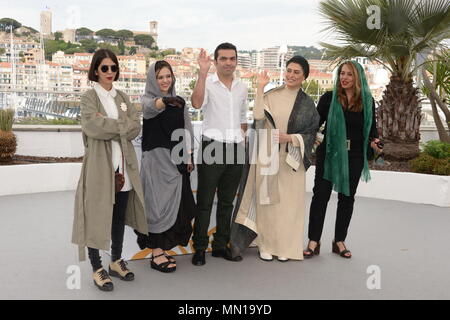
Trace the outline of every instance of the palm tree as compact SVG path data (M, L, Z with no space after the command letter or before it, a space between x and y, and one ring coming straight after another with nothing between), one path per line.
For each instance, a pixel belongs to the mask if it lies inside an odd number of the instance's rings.
M422 90L427 96L431 104L433 116L439 136L439 139L444 142L450 143L450 135L447 130L450 130L450 111L448 98L450 98L450 51L446 50L441 53L434 56L432 61L426 64L422 69L423 85ZM438 112L438 106L444 115L447 126L447 129L443 124ZM432 75L432 82L428 79L428 74Z
M320 43L327 51L327 56L339 62L357 57L365 57L383 64L391 73L390 83L386 87L377 113L378 123L385 145L384 150L387 158L405 160L417 157L419 150L421 111L419 105L418 89L413 82L414 73L421 67L416 62L417 54L438 48L442 40L450 37L450 2L445 0L326 0L319 4L319 12L326 20L327 30L337 35L337 39L343 46L326 43ZM376 19L379 12L379 25L376 25Z

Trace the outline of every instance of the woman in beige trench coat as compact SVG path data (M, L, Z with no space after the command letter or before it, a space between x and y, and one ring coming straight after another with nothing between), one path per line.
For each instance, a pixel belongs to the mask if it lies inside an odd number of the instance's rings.
M118 277L123 280L130 281L134 279L134 275L127 267L121 256L125 224L145 234L148 232L144 208L143 194L139 176L137 158L131 141L140 133L141 125L138 110L131 104L127 95L113 87L113 82L119 78L119 64L116 56L109 50L101 49L94 54L89 73L89 79L96 82L94 88L85 92L81 98L81 121L85 151L82 170L76 193L72 241L79 246L80 261L86 260L84 247L88 247L89 256L94 273L93 277L95 285L102 291L113 291L113 284L109 275ZM102 266L99 250L108 250L111 241L112 261L109 267L109 274ZM115 171L124 174L125 182L120 192L115 193Z

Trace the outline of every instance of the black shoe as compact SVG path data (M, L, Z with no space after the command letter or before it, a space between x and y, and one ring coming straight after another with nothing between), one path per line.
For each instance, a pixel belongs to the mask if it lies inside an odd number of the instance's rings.
M352 257L351 251L347 249L343 241L338 241L343 243L344 249L345 250L340 251L339 246L338 248L337 241L336 243L334 239L332 242L332 252L337 254L344 258L349 259Z
M196 266L201 266L205 264L205 251L201 250L202 251L196 251L193 256L192 259L192 264Z
M303 251L304 258L307 259L313 258L315 255L319 255L320 253L320 248L321 244L320 241L315 241L316 243L316 247L313 249L310 248L309 245L311 243L311 239L308 244L307 250Z
M93 281L96 286L102 291L113 291L114 287L113 283L112 283L111 279L105 269L104 270L103 267L94 272L93 277Z
M174 264L172 262L168 260L168 261L158 264L157 265L154 261L154 259L162 256L166 256L164 252L156 256L152 256L150 263L151 268L159 271L165 273L170 273L176 271L176 266L170 267L169 266L170 264Z
M112 276L120 278L121 280L128 281L133 281L135 277L134 278L134 273L130 271L127 267L127 263L122 259L120 259L113 262L111 262L109 268L109 275Z
M233 257L229 248L224 248L226 249L218 249L212 250L212 256L215 257L221 257L227 260L236 262L240 261L244 260L243 259L240 255Z

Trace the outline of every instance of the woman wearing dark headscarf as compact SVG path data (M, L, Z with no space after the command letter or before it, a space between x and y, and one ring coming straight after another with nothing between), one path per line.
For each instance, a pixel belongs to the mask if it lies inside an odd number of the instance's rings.
M302 260L305 201L305 174L310 165L310 156L318 128L319 118L314 102L301 88L303 82L309 75L309 63L302 57L296 56L287 62L285 77L285 84L264 94L264 88L270 81L265 71L258 76L258 86L254 112L256 132L255 144L252 150L250 169L243 189L241 184L240 192L244 190L231 235L231 251L234 256L245 250L255 237L261 260L272 261L275 255L279 261Z
M332 244L332 251L344 258L351 258L351 253L344 244L353 211L354 198L360 177L366 182L370 180L370 174L368 166L367 155L371 147L380 153L378 134L376 127L375 104L369 89L362 66L358 62L348 61L339 66L334 90L326 93L320 98L317 109L320 115L320 124L326 123L325 136L323 141L317 149L317 156L314 188L310 210L309 229L309 240L308 248L304 253L305 258L310 258L320 253L320 241L328 202L333 188L338 194L337 215L335 229L335 237Z
M194 168L192 159L193 145L193 132L189 113L184 100L175 93L175 78L170 64L165 61L158 61L150 66L147 79L145 94L142 99L144 121L143 126L141 180L143 185L147 219L149 231L148 237L138 233L138 243L141 248L147 247L152 249L151 268L168 273L176 270L176 260L164 251L169 250L178 245L186 246L190 238L192 231L191 221L197 211L190 184L190 173Z

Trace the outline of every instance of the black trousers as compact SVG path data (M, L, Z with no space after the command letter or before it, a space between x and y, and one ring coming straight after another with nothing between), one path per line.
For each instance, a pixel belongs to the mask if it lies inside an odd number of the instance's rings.
M313 196L310 208L310 213L308 235L310 240L318 242L321 238L327 206L332 190L332 184L330 181L323 179L325 154L325 146L321 145L317 150L316 168L313 192ZM350 197L338 192L338 198L337 213L335 227L335 236L334 238L336 242L345 241L353 212L355 198L354 198L361 175L364 163L362 150L357 150L353 151L349 151L349 171Z
M115 198L115 204L113 208L112 226L111 235L112 242L111 247L111 260L115 261L121 258L123 244L125 225L125 215L126 211L129 192L117 192ZM88 248L88 255L94 272L102 267L102 263L100 255L98 249Z
M208 248L209 240L208 231L215 193L217 193L218 202L216 212L216 229L212 246L213 250L226 248L230 238L231 224L233 208L233 204L239 185L245 160L245 150L242 145L233 143L229 144L216 141L202 141L202 147L201 151L203 154L202 163L197 164L198 176L197 201L198 215L195 219L193 235L193 246L196 251L204 251ZM220 155L212 153L215 162L210 164L205 163L206 152L203 151L208 147L213 147L215 146L224 152Z

